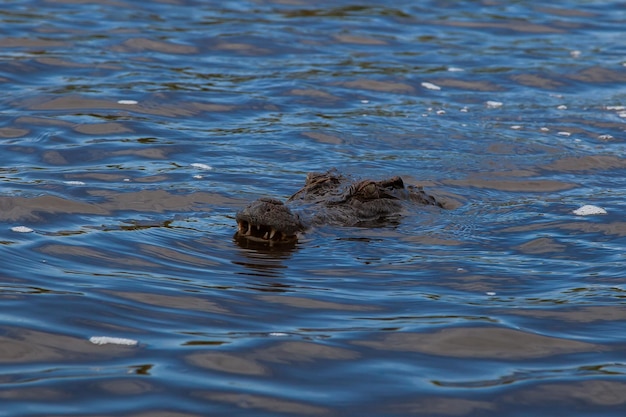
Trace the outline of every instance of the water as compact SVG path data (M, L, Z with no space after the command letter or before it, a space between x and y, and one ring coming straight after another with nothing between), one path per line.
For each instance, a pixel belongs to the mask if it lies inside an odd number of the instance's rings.
M343 2L70 1L3 1L0 13L1 146L0 233L0 416L160 416L253 415L594 416L623 416L626 409L625 274L626 225L621 212L626 191L626 82L625 3L617 1L500 2L496 1L413 2ZM357 177L381 178L398 175L447 201L454 210L416 208L398 223L375 229L323 227L307 232L295 247L264 249L240 246L233 240L236 211L258 196L288 197L302 185L306 173L332 167ZM605 208L608 214L579 217L572 212L586 203ZM123 338L138 344L100 344L93 337Z

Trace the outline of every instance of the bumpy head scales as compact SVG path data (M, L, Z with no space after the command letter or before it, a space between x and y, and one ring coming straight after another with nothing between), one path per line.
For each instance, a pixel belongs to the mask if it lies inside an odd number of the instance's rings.
M257 241L280 242L289 242L297 239L297 233L303 231L304 227L299 217L280 201L272 198L262 198L253 202L236 214L236 219L238 226L238 236Z

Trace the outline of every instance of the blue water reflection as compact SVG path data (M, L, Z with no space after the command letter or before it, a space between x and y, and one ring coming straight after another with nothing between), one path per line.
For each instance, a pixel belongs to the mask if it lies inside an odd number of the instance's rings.
M623 349L626 290L623 271L626 229L620 210L625 196L626 49L622 38L626 12L620 1L496 2L492 1L362 2L207 1L92 2L2 1L0 45L1 118L0 189L0 397L3 416L65 415L90 416L323 415L527 416L531 415L622 416L626 405L626 382ZM319 226L309 230L294 245L258 246L235 240L235 212L262 195L285 200L302 186L307 172L332 168L356 178L399 176L446 201L452 210L413 208L398 221L375 228ZM607 215L577 216L572 211L588 203L606 209Z

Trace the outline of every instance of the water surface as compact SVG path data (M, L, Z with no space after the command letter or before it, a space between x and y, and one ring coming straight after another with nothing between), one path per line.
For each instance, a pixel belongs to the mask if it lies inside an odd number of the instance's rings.
M208 415L449 416L622 416L626 408L625 275L626 224L621 210L626 192L626 49L624 39L626 9L621 1L502 2L498 1L353 2L247 1L32 1L2 2L0 45L0 146L0 243L0 414L8 416L204 416ZM235 212L259 196L288 197L303 184L306 173L335 167L356 178L400 176L450 203L452 210L416 207L397 223L378 228L319 227L306 233L295 246L260 248L236 243ZM588 203L606 209L607 215L577 216L572 211ZM92 337L123 338L105 345Z

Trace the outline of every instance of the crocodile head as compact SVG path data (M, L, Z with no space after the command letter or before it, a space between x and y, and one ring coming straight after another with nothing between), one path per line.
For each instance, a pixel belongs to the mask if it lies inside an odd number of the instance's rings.
M276 199L264 197L253 202L236 214L236 219L238 226L237 236L260 242L280 242L284 243L297 241L297 234L305 229L300 220L299 216L295 214L286 206L280 201Z
M376 224L390 216L399 214L402 210L403 193L406 192L402 179L398 176L389 179L380 181L364 180L352 184L339 195L329 199L325 203L326 208L325 212L331 222L346 225L365 225Z
M367 227L373 227L395 221L409 202L444 207L441 203L418 187L411 186L405 187L402 179L397 176L378 181L371 180L353 181L332 170L325 173L310 173L303 188L287 199L287 204L298 209L298 214L291 211L289 207L280 201L272 198L262 198L248 205L236 215L238 230L236 237L259 242L279 243L296 242L299 233L305 231L305 226L333 225Z

